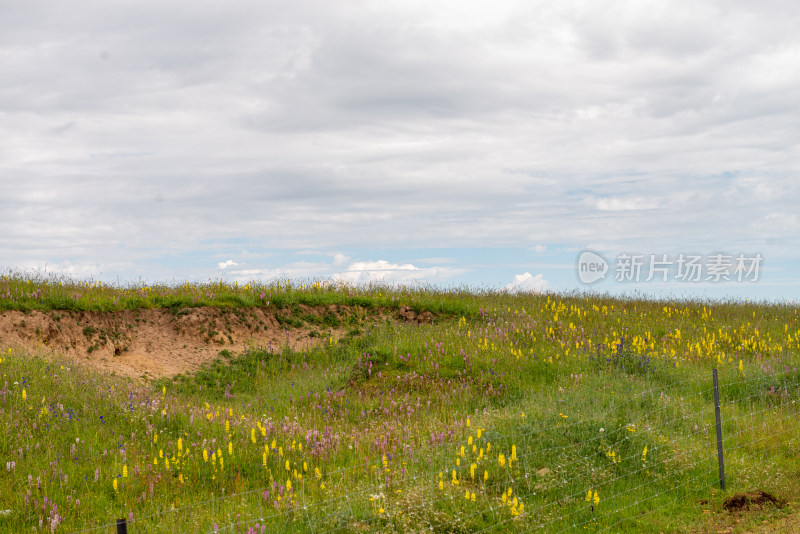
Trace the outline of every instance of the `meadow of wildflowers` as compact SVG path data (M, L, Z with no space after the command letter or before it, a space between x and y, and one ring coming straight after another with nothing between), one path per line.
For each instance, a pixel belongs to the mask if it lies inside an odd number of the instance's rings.
M283 347L257 347L213 362L193 373L142 382L104 374L56 355L3 347L0 362L0 532L69 532L107 525L125 516L131 532L434 532L621 531L691 531L722 514L722 500L734 491L762 488L791 501L800 496L796 399L800 393L800 325L796 307L763 303L659 302L584 295L524 295L462 290L333 287L322 284L185 284L178 286L107 287L99 283L29 278L11 274L0 280L0 310L110 310L150 307L223 306L240 307L347 304L381 311L361 318L355 334L301 351ZM728 468L727 491L718 490L711 368L720 368ZM404 306L434 315L430 325L395 320L397 310Z

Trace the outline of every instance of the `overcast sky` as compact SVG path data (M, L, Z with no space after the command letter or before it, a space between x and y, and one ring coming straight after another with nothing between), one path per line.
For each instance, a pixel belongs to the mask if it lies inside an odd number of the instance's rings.
M0 1L0 268L40 269L108 280L268 279L273 277L408 280L489 287L578 288L574 265L580 250L591 249L612 260L622 251L650 254L762 254L764 275L756 282L712 288L714 296L800 297L800 144L800 4L792 1L519 1L276 2L264 1ZM674 284L673 294L697 293L699 285Z

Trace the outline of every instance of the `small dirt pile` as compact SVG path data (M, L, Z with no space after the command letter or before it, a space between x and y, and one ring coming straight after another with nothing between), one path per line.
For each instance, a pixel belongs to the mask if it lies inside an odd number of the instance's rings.
M769 504L781 508L786 504L785 501L781 500L770 494L760 490L754 492L742 493L736 494L726 499L723 506L727 511L734 511L754 509L761 509Z

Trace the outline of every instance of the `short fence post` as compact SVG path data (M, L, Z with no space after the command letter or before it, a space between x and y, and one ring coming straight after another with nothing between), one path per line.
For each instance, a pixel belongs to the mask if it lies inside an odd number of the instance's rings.
M123 519L117 519L116 522L116 530L117 534L127 534L127 528L126 519L122 518Z
M716 429L718 455L720 487L723 491L725 488L724 460L723 457L722 430L721 423L721 416L719 400L718 372L715 367L713 370L713 377L714 399L715 407Z

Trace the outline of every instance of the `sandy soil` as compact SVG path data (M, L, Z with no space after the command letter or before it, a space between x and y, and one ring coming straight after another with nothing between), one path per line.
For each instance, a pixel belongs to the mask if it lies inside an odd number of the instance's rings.
M290 317L291 311L268 308L240 309L205 308L167 309L145 309L132 311L104 312L35 311L28 313L13 311L0 312L0 346L31 351L61 354L69 359L83 361L103 371L138 378L152 378L188 372L217 357L222 349L237 353L251 347L278 347L287 343L294 349L304 349L346 334L352 327L342 325L335 329L304 322L301 326L296 320L293 327L279 322L278 318ZM330 306L324 309L302 308L302 313L317 315L332 314L343 320L354 312L344 307Z

